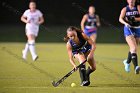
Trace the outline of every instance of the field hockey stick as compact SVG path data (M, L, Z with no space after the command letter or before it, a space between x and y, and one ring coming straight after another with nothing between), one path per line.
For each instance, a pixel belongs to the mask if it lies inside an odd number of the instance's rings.
M134 37L134 34L132 32L130 27L128 27L129 30L132 36L133 35Z
M55 88L56 87L60 84L71 75L77 70L73 69L69 72L59 80L57 82L53 81L52 80L52 84ZM87 61L86 59L85 61L80 64L76 67L77 69Z
M133 26L128 25L130 26L124 25L127 27L131 34L131 35L135 36L134 35L131 30L131 27Z

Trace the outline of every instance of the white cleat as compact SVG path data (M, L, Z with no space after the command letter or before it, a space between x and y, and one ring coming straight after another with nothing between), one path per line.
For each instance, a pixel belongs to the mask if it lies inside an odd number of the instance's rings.
M33 61L36 61L39 57L36 55L37 56L33 57Z
M125 71L128 72L130 72L130 64L127 63L127 60L124 60L123 63L125 67Z
M139 66L136 66L135 70L135 74L139 74L140 68Z
M22 57L25 61L26 59L26 55L23 49L22 52Z

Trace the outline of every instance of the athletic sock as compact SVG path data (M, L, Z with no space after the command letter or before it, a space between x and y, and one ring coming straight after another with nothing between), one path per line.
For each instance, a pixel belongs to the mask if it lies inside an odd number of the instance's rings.
M138 66L138 62L137 55L136 53L132 53L131 56L132 56L132 60L134 67L135 70L136 66Z
M127 61L128 65L130 63L132 59L131 54L131 52L128 52L128 56Z
M33 60L35 59L33 58L37 56L35 49L35 41L33 40L31 41L29 41L29 49L31 53Z
M23 51L23 56L26 58L29 48L29 44L27 43L26 42L25 49Z
M90 75L93 71L89 66L86 72L88 82L89 80L90 82Z
M80 77L81 79L81 84L82 82L87 80L86 73L86 69L85 65L81 65L79 68Z

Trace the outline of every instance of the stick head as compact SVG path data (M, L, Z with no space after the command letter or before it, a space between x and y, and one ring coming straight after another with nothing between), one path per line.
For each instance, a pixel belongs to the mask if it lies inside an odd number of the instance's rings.
M52 85L55 87L57 87L58 86L56 82L55 84L55 81L52 81Z

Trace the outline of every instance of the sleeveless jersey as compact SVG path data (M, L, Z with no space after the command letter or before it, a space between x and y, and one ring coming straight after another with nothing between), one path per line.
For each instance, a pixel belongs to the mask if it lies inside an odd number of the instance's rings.
M136 6L132 9L129 8L129 6L126 6L126 12L125 17L126 17L128 21L127 22L132 26L140 26L140 22L131 20L129 20L133 17L140 17L140 15L138 11L137 6Z
M96 24L97 20L96 15L92 16L91 16L88 14L87 13L88 18L85 25L86 28L96 28L97 27Z
M78 32L77 35L79 39L79 44L77 44L71 39L70 38L69 42L72 48L72 53L74 54L78 54L80 52L85 53L91 49L91 45L89 45L87 41L83 38L80 32Z

